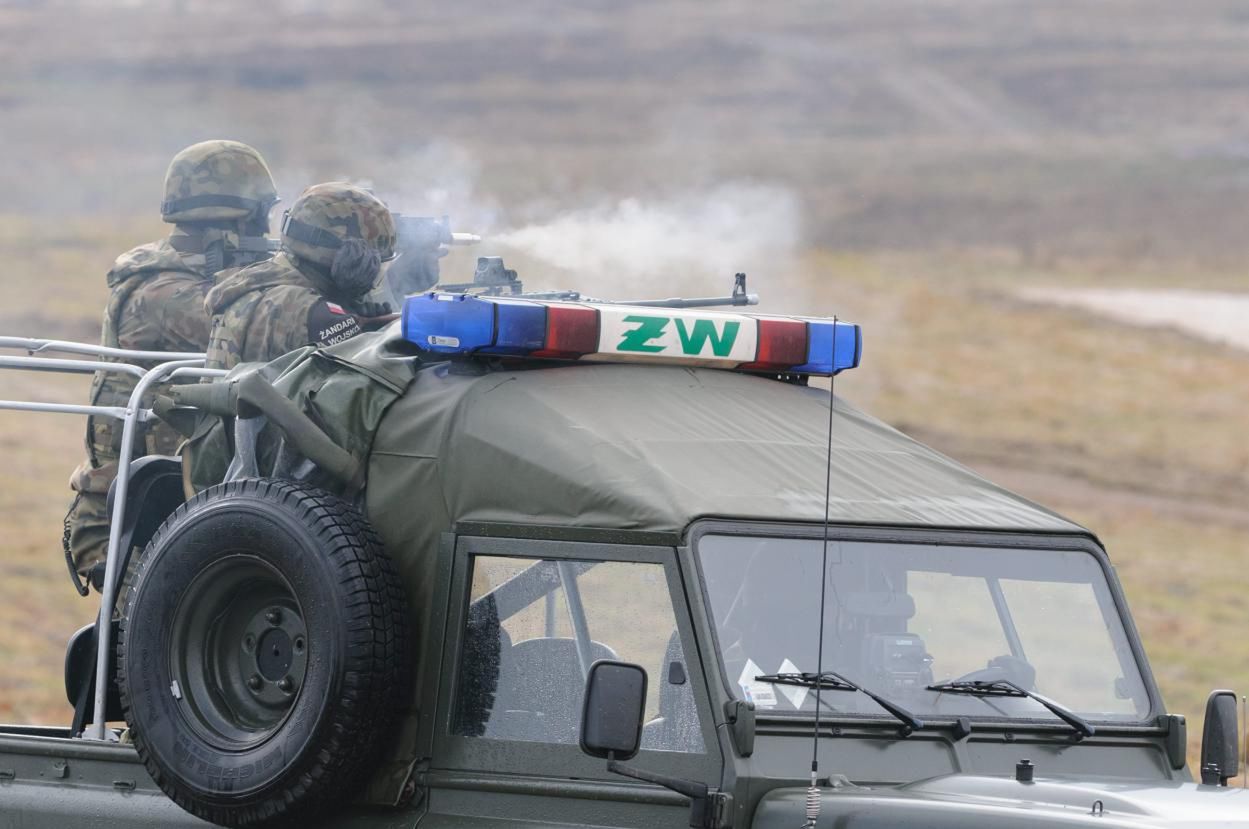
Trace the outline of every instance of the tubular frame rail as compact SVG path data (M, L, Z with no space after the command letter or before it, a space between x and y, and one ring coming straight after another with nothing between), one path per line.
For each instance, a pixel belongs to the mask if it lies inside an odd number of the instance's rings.
M226 371L203 368L206 355L198 353L175 353L129 350L65 341L0 336L0 349L26 350L28 356L0 355L0 369L79 374L90 374L98 371L135 377L137 381L125 407L65 404L34 401L0 400L0 410L8 410L103 416L121 420L123 429L113 501L100 609L97 622L96 676L92 724L80 737L101 741L106 739L105 714L108 685L108 655L111 649L112 618L120 575L117 571L121 531L124 521L136 424L152 419L152 411L141 407L143 397L154 385L182 378L213 378L225 376ZM69 354L97 359L69 359L37 357L33 355L50 353ZM125 361L158 362L154 367L148 368Z

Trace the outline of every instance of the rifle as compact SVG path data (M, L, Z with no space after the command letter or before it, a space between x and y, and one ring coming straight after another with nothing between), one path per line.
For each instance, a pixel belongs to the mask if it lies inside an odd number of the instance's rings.
M482 240L477 234L452 232L448 215L440 218L407 215L392 212L397 232L396 248L397 258L387 267L384 281L373 293L377 301L389 303L393 308L401 307L404 297L432 289L440 280L439 260L447 255L451 246L476 244Z
M433 289L448 293L461 293L485 296L592 303L608 303L650 307L677 308L754 306L759 303L758 294L746 292L746 273L735 274L733 291L728 296L614 301L587 296L576 290L526 291L516 270L507 268L500 256L478 256L472 282L440 283L439 260L448 254L450 246L476 244L482 240L477 234L452 232L447 215L439 219L392 213L397 229L396 251L401 255L388 266L385 280L370 296L378 303L387 303L396 311L400 310L406 297ZM396 313L361 320L368 330L384 325L400 315Z
M488 296L524 296L533 298L533 294L526 294L523 290L523 284L519 279L516 270L506 268L500 255L478 257L473 282L444 284L439 286L439 290L449 293L471 293Z
M441 284L437 290L448 293L471 293L481 296L505 296L526 299L628 305L644 307L692 308L732 306L751 306L759 304L759 294L746 292L746 273L735 273L733 291L728 296L685 298L678 297L649 300L607 300L588 296L574 290L525 291L516 271L505 267L501 257L479 257L473 283Z

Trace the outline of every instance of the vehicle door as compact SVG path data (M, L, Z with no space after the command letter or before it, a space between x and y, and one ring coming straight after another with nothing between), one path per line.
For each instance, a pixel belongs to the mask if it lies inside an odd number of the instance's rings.
M647 714L638 766L718 787L723 765L675 549L668 547L463 537L456 544L433 757L427 778L426 810L420 826L592 824L598 826L685 826L689 822L687 800L665 789L616 776L578 748L586 672L596 659L617 659L642 665L648 672Z

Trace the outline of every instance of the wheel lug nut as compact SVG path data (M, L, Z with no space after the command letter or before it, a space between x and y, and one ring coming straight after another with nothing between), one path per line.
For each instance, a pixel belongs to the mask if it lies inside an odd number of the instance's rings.
M292 680L288 675L279 681L278 686L281 691L285 693L289 693L293 690L294 684Z
M266 616L266 620L270 625L275 626L280 625L282 618L281 610L274 608L267 612Z
M262 681L259 675L255 674L247 679L247 684L250 689L257 692L262 686Z
M245 637L243 644L245 650L251 652L255 647L256 641L254 636L250 634Z

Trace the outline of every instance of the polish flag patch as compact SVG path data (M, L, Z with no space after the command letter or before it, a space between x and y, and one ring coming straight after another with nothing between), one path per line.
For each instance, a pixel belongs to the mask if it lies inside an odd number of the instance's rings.
M339 315L347 315L347 311L340 305L326 301L325 304L330 311Z

